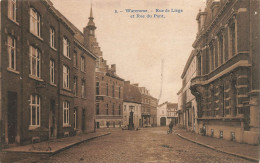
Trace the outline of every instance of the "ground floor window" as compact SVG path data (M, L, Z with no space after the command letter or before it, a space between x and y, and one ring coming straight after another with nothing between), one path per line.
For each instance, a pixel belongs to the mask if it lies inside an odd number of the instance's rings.
M69 125L69 102L68 101L64 101L63 104L63 125Z
M40 116L41 118L40 113L40 96L36 95L31 95L30 98L30 126L40 126Z

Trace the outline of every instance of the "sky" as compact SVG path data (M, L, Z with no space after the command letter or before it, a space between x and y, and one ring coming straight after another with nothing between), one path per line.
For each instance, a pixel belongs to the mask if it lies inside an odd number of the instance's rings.
M97 28L95 32L97 40L103 52L103 58L110 64L116 64L117 74L126 81L133 83L139 83L139 86L146 87L154 98L159 98L161 91L160 104L166 101L177 103L178 99L177 93L181 89L182 83L181 75L187 60L192 50L192 44L196 38L197 28L196 16L200 8L203 10L205 5L205 0L108 0L92 0L93 15L95 24ZM88 22L88 18L90 14L91 0L51 0L56 8L82 32ZM143 13L137 12L128 13L125 9L138 10L148 10ZM169 11L177 9L181 12L166 12L166 8ZM161 80L161 74L163 74L163 80ZM151 17L147 18L148 13ZM114 13L116 9L118 13Z

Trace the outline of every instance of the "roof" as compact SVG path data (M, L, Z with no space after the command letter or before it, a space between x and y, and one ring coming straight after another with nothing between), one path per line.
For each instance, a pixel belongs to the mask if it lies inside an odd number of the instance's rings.
M124 102L131 102L141 104L141 94L137 86L135 86L131 84L130 83L129 81L125 81L124 84L123 94L123 98Z

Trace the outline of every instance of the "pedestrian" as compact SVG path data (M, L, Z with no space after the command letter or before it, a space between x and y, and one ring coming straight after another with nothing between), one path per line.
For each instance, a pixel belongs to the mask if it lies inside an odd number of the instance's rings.
M173 121L172 119L169 125L169 129L168 134L171 133L172 133L172 129L174 124Z

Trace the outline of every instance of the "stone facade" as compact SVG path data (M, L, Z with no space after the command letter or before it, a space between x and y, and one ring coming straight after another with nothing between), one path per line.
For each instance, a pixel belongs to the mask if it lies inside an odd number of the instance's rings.
M178 112L178 122L179 126L188 129L186 130L194 131L198 133L197 120L197 106L195 98L190 89L191 79L195 77L197 72L196 73L196 68L197 62L195 54L195 50L193 50L190 55L188 59L184 69L181 77L182 79L182 87L178 93L177 92L178 98L178 105L179 103Z
M255 0L244 0L238 1L222 0L218 1L208 0L205 10L199 12L197 16L198 26L198 31L196 39L192 45L196 51L197 65L197 76L191 80L191 91L196 98L198 109L198 125L200 129L205 128L206 135L218 138L253 144L259 144L259 64L260 59L259 52L259 1Z
M95 71L96 56L91 52L87 48L84 44L84 35L59 12L53 6L51 2L47 0L37 1L30 0L26 1L6 1L0 1L1 6L0 25L1 38L0 49L0 56L1 77L0 81L1 89L0 113L1 129L1 144L23 144L30 143L35 140L40 141L55 138L74 135L83 132L94 132L95 84L95 79L94 75ZM73 56L74 53L78 54L77 62L81 62L79 58L83 57L85 62L83 64L85 69L81 69L72 63L76 62ZM74 92L74 84L82 87L78 87L76 96ZM79 79L74 83L75 76Z

